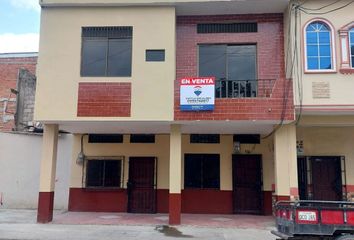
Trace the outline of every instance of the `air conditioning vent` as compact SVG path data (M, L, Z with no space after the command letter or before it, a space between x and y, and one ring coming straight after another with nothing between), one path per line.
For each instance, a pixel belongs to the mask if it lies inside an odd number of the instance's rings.
M206 24L198 24L197 27L197 33L201 34L206 33L247 33L256 32L258 31L258 27L257 23L208 23Z

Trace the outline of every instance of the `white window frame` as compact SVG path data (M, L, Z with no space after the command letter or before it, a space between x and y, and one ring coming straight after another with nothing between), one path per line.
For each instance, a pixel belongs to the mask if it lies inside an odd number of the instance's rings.
M336 57L335 40L334 29L332 25L328 20L320 18L315 18L306 23L303 29L303 37L304 41L303 42L304 50L303 54L304 64L305 73L334 73L337 71L336 62ZM330 32L330 36L331 56L331 61L332 69L308 69L307 54L307 29L310 24L314 23L315 22L321 22L323 23L329 28Z

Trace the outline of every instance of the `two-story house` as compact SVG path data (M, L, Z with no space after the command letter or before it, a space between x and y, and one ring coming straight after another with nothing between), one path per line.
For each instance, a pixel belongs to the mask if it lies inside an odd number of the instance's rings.
M52 218L58 129L75 134L74 140L68 205L70 211L97 211L141 213L169 213L169 224L180 224L182 213L232 214L238 213L271 215L273 200L297 199L304 189L321 188L314 180L298 185L298 172L315 179L321 179L314 170L320 162L316 156L329 156L344 165L343 156L347 154L345 171L340 168L346 187L354 180L350 178L351 146L346 140L350 135L350 128L341 128L339 136L337 129L329 128L322 129L322 125L345 124L350 125L350 106L342 106L350 102L351 70L349 63L350 19L334 19L335 27L323 20L329 31L323 33L319 19L309 15L297 18L298 11L308 8L319 8L316 0L296 7L289 0L248 0L244 1L190 0L175 1L159 0L42 0L40 48L38 62L35 119L44 123L44 135L38 210L38 222L50 222ZM332 58L322 54L322 42L329 37ZM312 45L307 41L317 41L317 57L303 55ZM298 171L297 140L301 166L315 166ZM334 52L334 43L345 48ZM335 40L342 28L341 43ZM341 53L347 59L339 66ZM323 168L327 167L327 157L323 157ZM303 72L301 65L303 60L307 61ZM291 60L297 55L297 65ZM329 90L330 98L323 98ZM329 111L322 110L327 103Z
M352 1L331 1L327 0L321 1L310 0L302 4L292 0L286 15L287 23L286 45L288 77L292 78L294 83L294 99L297 116L296 122L297 128L298 160L298 186L300 199L329 200L354 200L354 150L352 144L354 140L354 97L353 93L354 85L354 19L353 14L354 6Z

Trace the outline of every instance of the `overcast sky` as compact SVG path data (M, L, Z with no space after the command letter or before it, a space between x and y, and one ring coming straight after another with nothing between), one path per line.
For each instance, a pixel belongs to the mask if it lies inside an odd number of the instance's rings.
M21 52L34 52L38 51L39 31L40 7L37 0L0 0L0 53Z

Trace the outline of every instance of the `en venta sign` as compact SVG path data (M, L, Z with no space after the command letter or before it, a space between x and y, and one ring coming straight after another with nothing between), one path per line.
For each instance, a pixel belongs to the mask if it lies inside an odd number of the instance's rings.
M182 78L180 81L180 111L210 111L214 110L215 96L215 77L194 77L192 78Z

